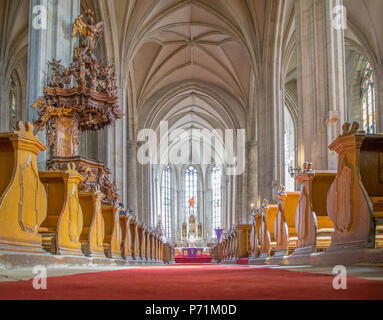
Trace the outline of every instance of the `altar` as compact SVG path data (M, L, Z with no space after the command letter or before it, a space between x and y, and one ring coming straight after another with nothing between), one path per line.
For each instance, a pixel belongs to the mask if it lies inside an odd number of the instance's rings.
M211 261L211 252L210 248L195 248L189 247L187 248L181 247L177 248L175 248L175 259L176 263L210 263Z

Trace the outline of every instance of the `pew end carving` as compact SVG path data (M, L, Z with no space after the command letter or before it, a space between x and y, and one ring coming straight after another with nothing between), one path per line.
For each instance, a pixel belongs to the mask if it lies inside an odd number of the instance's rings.
M334 232L332 235L331 245L326 252L342 250L372 248L375 246L375 237L374 209L371 201L371 197L383 197L383 184L379 178L379 161L380 153L383 152L383 135L367 135L363 132L358 132L359 124L355 121L350 129L350 124L346 123L343 127L343 134L334 141L328 148L334 151L338 154L338 167L336 176L329 190L327 198L327 208L328 214L334 225Z
M120 213L121 209L120 207L107 204L102 204L102 215L104 220L105 226L105 236L103 242L105 254L107 258L116 259L122 259L121 245L122 239L122 233L120 223Z
M0 133L0 163L2 164L0 178L0 251L32 253L44 253L41 236L38 231L47 214L47 197L45 189L40 180L37 167L37 156L41 151L45 151L46 147L42 144L34 134L34 126L28 122L25 124L20 121L17 125L17 130L11 133Z
M90 257L101 258L105 258L104 247L105 226L104 219L102 215L102 202L104 195L99 191L94 192L83 192L79 193L79 197L82 210L83 214L83 229L80 238L82 249L85 255Z
M314 171L312 168L312 163L306 162L304 165L304 170L297 176L296 180L301 186L300 197L296 213L296 217L297 243L293 256L308 256L314 252L322 251L330 245L331 241L331 234L334 229L331 221L327 214L327 193L336 175L336 171Z
M43 241L43 246L45 250L53 254L83 256L81 249L80 237L83 226L83 215L78 194L78 185L84 178L74 169L74 164L68 164L68 171L44 171L39 173L40 179L44 185L48 196L48 209L47 216L41 226L40 231Z

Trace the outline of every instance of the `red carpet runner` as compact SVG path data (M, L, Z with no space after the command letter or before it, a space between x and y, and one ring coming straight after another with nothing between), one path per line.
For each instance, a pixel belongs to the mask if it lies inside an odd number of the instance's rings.
M330 275L315 274L258 267L206 265L178 265L174 266L157 266L77 275L47 278L47 290L33 290L32 285L32 280L15 282L0 283L0 299L89 299L170 300L242 300L267 299L383 299L383 282L364 280L352 277L348 278L348 290L333 290L332 283L334 276Z

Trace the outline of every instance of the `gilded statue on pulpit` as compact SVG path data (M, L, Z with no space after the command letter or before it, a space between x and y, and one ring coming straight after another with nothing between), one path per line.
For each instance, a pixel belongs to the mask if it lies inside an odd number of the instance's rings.
M86 25L83 21L83 15L80 15L76 20L73 26L73 31L71 37L73 38L80 34L80 39L84 49L90 53L92 53L94 49L96 41L96 38L99 38L101 34L104 29L104 23L100 22L94 25L94 13L89 9L85 11L86 17Z

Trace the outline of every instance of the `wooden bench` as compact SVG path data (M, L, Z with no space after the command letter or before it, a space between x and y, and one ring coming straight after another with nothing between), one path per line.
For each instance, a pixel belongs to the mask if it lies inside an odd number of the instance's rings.
M102 213L104 220L105 226L104 249L106 257L113 259L122 259L121 243L122 241L122 232L120 224L120 213L121 209L119 206L115 206L108 204L102 203Z
M327 200L327 212L334 225L331 244L327 251L341 251L345 249L357 249L372 248L381 245L381 206L383 195L383 134L374 135L358 132L359 124L355 122L351 126L348 122L342 127L343 133L328 148L338 153L338 166L336 176L329 190Z
M284 256L287 254L292 252L296 247L297 235L295 227L295 217L300 195L300 192L286 192L285 187L281 186L278 194L274 196L274 199L277 203L277 215L275 220L274 229L274 236L276 244L274 256Z
M157 231L157 229L154 234L154 259L157 263L161 261L160 254L160 237Z
M16 131L12 133L0 133L0 192L0 251L31 253L47 253L43 250L41 236L38 231L47 214L47 197L45 189L39 178L37 166L37 155L46 148L33 133L34 128L31 123L18 122Z
M275 223L277 215L278 209L277 205L275 204L271 204L266 200L264 200L263 204L260 209L261 211L265 211L265 220L268 232L269 232L270 238L270 243L271 255L274 255L275 250L276 246L275 229Z
M146 227L145 230L145 242L146 246L145 253L145 259L147 262L151 262L151 250L150 235L150 231L151 231L150 227Z
M137 262L142 260L141 259L139 253L139 247L138 228L138 222L139 224L137 217L132 217L134 218L130 220L130 227L132 243L132 255L133 259Z
M249 260L253 260L254 259L258 256L259 250L259 241L258 237L259 231L259 222L257 225L257 210L253 209L250 215L251 223L252 228L250 236Z
M271 255L271 248L272 250L271 239L269 229L273 228L273 224L275 219L276 211L276 206L272 206L275 207L274 213L273 217L270 213L270 207L268 201L264 200L260 208L256 209L253 215L254 241L254 251L253 249L254 254L249 258L248 263L251 264L261 264L265 262Z
M226 259L227 253L227 239L224 237L223 236L222 243L222 260L220 261L224 261Z
M375 238L374 246L377 248L383 248L383 134L366 134L360 149L360 173L362 182L367 192L372 207Z
M40 179L44 185L48 196L48 207L47 216L39 229L42 239L42 244L44 249L52 254L67 255L83 256L81 248L80 237L83 226L83 215L78 194L78 184L84 179L75 169L75 164L68 164L68 171L44 171L39 173Z
M133 261L132 250L132 237L130 225L131 221L134 218L130 215L128 214L124 214L119 217L120 221L120 225L122 234L122 239L121 248L123 260L124 259L128 261Z
M383 198L381 197L371 197L372 207L373 205L374 223L376 228L375 231L375 245L378 249L383 247Z
M220 243L215 243L211 248L211 262L214 263L218 263L223 259L221 258L222 252L222 244Z
M236 232L235 227L232 227L232 228L228 235L227 236L227 256L224 262L231 263L234 261L236 254Z
M157 238L155 230L153 230L152 233L152 262L156 263L157 261Z
M300 197L296 215L296 227L298 240L294 254L304 255L308 255L314 252L320 252L330 246L331 240L331 235L334 230L332 222L327 214L327 194L330 187L336 176L336 171L314 171L312 168L312 163L306 162L303 170L296 178L297 182L301 185Z
M252 225L248 224L239 224L237 225L236 226L237 233L236 250L236 255L235 259L249 258L250 244L250 237L252 229Z
M150 251L149 249L150 255L150 260L151 262L155 262L154 247L154 232L151 228L149 235Z
M80 204L82 209L83 215L83 228L80 236L80 240L82 247L83 252L86 256L98 258L105 258L104 247L105 225L101 207L104 196L99 190L95 192L80 192L79 195Z

